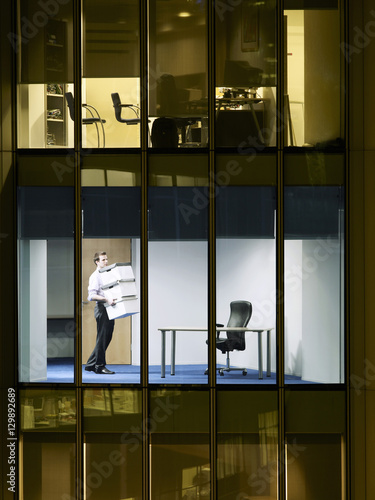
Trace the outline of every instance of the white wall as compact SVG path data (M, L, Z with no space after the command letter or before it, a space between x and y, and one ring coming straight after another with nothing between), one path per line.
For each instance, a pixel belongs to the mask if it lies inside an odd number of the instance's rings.
M139 78L88 78L82 80L82 101L95 107L98 111L102 119L107 120L104 125L105 135L105 143L106 147L140 147L140 124L130 125L116 121L111 93L118 92L122 103L130 103L140 105L140 83ZM97 134L95 125L82 126L82 135L84 147L93 148L97 148ZM123 109L122 117L127 118L136 118L135 113L129 109ZM89 113L83 110L82 116L90 117ZM102 132L100 124L99 126L100 142L102 139Z
M207 282L208 278L207 263L207 243L199 241L188 241L184 242L149 242L149 328L150 364L160 364L161 338L158 328L172 326L198 326L207 327L208 293ZM239 240L217 240L218 271L217 276L217 321L226 324L230 313L229 304L231 300L249 300L253 305L253 315L248 326L275 326L275 240ZM206 332L178 332L176 364L207 364ZM257 334L248 333L246 351L232 353L231 360L233 365L258 368ZM136 331L133 328L133 352L138 360ZM272 336L273 354L273 369L275 369L275 331ZM169 363L170 339L167 335L167 364ZM136 269L139 258L133 254L133 265ZM218 351L218 362L224 362L225 357ZM264 337L264 363L266 362L265 335Z
M187 241L181 242L166 241L166 242L149 242L149 345L150 353L149 364L160 364L161 356L161 337L158 328L173 326L184 326L207 327L208 295L207 242L201 241ZM207 362L207 346L205 342L207 334L203 332L179 332L178 335L176 355L176 363L185 364L202 364ZM170 343L168 335L167 344L167 364L169 364Z
M20 337L19 342L19 376L21 381L26 382L42 381L47 379L47 244L46 240L21 240L19 250L19 307L20 311L19 322Z
M275 281L276 274L275 259L275 239L218 239L216 243L217 247L217 322L226 324L228 320L230 311L229 303L234 300L247 300L252 303L253 312L248 326L256 328L265 327L275 327L275 315L276 305L275 292L276 288ZM231 365L258 369L258 346L256 333L246 333L246 350L231 353ZM272 333L272 369L276 368L275 345L275 329ZM263 365L266 366L266 334L263 334ZM225 356L217 351L217 362L225 364Z
M303 292L302 351L302 379L311 381L327 383L339 383L341 374L341 331L340 324L341 309L340 302L341 298L340 287L341 282L340 278L341 268L339 241L335 239L329 253L323 254L321 250L317 254L317 249L322 248L318 240L303 241L303 257L306 269L308 261L310 270L309 278L304 281Z
M47 245L47 264L48 268L47 277L47 289L48 293L47 300L47 314L49 318L74 318L74 240L67 240L59 239L57 240L48 240Z
M305 83L304 78L305 72L304 68L305 64L304 49L304 10L285 10L287 22L287 53L286 57L287 71L287 85L284 93L289 94L290 109L295 141L295 146L302 146L305 142L304 125L304 102L305 98L304 93Z
M319 239L311 240L285 241L285 373L299 376L308 381L326 383L338 383L343 380L341 375L343 359L342 304L342 260L340 256L339 240Z
M285 347L285 374L290 374L300 376L302 375L302 288L303 284L302 271L302 240L287 240L285 244L284 260L285 260Z

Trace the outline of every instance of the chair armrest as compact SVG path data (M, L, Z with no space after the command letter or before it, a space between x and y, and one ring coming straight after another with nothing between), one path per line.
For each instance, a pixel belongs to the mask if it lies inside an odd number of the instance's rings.
M224 327L224 324L222 324L216 323L216 327L220 328ZM218 331L217 330L217 334L216 338L219 339L220 337L220 333L222 332Z

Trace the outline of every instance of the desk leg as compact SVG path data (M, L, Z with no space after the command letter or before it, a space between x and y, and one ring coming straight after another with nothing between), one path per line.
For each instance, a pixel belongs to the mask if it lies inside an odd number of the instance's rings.
M177 331L173 330L171 332L171 375L175 375L175 360L176 342L176 332Z
M166 332L165 330L161 330L161 378L165 378L165 342Z
M267 377L270 377L271 375L271 331L269 330L267 330Z
M262 332L258 332L258 367L259 373L258 377L259 379L263 379L263 359L262 352L263 354L262 347Z

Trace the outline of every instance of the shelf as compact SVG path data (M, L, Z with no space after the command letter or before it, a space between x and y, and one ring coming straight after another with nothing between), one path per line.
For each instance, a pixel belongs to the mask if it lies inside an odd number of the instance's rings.
M66 110L64 97L65 85L57 82L55 83L50 83L46 84L45 93L46 99L45 103L46 109L46 146L50 148L63 147L66 145ZM60 90L62 93L52 93L47 91L50 90Z

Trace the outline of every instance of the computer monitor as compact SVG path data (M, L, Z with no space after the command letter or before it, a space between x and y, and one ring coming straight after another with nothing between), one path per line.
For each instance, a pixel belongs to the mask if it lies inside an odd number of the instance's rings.
M262 69L250 65L248 61L242 60L226 60L225 62L223 87L240 88L259 88L262 84Z

